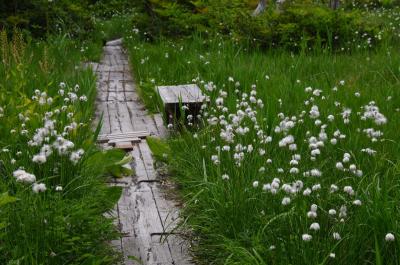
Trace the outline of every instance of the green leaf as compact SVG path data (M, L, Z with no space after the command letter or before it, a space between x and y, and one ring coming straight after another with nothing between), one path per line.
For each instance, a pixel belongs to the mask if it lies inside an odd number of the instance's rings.
M16 199L18 198L13 197L8 195L8 193L2 193L0 196L0 206L3 206L7 204L12 203L18 200Z

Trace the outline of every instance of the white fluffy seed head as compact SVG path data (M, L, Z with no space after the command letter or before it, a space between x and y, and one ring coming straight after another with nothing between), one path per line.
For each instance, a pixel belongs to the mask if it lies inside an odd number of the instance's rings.
M339 233L335 232L333 234L333 238L336 240L341 240L341 237Z
M307 214L307 217L311 219L315 219L317 217L317 213L313 211L309 211Z
M313 222L310 226L310 230L312 230L316 231L320 230L320 226L319 223L314 222L314 224Z
M38 193L46 191L46 189L47 189L45 184L43 183L34 183L32 187L32 189L34 193Z
M335 209L331 209L328 211L329 215L336 215L336 213L337 213Z
M306 242L308 242L312 240L312 236L308 234L303 234L302 236L302 240Z
M316 212L318 208L319 207L315 204L312 204L310 208L311 208L311 211Z
M282 200L282 205L286 205L290 204L291 200L289 197L284 197Z
M385 241L390 242L394 241L395 239L395 238L394 234L390 233L387 233L385 237Z

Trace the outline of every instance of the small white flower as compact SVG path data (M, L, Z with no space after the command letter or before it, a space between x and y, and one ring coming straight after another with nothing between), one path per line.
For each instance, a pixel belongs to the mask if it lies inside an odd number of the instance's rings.
M311 211L316 212L318 210L318 206L316 204L312 204L310 208Z
M26 184L30 184L36 181L36 179L35 175L28 173L25 170L19 169L13 172L13 176L15 177L17 182L25 183Z
M336 215L336 213L337 213L335 209L331 209L328 211L329 215Z
M47 161L46 156L45 154L39 153L41 154L34 155L32 159L33 162L35 163L42 164L46 162Z
M317 213L314 211L309 211L307 214L308 219L309 218L314 219L317 217Z
M341 163L343 162L337 162L336 164L336 168L340 170L343 170L344 168L343 164Z
M276 249L275 245L271 245L269 248L269 250L273 250Z
M343 189L343 191L351 196L354 195L355 192L354 191L352 187L350 186L345 186Z
M310 225L310 229L316 231L320 230L320 225L317 223L315 222Z
M62 191L63 189L63 187L61 186L56 186L55 190L58 191Z
M334 240L341 240L341 237L339 233L335 232L334 231L333 236Z
M254 188L257 188L259 186L259 182L258 181L254 181L253 184L252 184Z
M308 242L312 240L312 236L308 234L303 234L302 236L302 240L306 242Z
M290 204L291 200L289 197L284 197L282 200L282 205L286 205Z
M331 258L335 258L336 257L335 253L330 253L329 256Z
M303 191L303 195L305 196L309 196L312 192L313 191L309 188L307 188Z
M32 187L32 189L34 193L38 193L46 191L46 185L43 183L34 183Z
M339 189L337 185L333 184L330 186L330 193L334 193L335 192L339 190L337 189Z
M315 191L320 190L321 189L321 185L320 184L316 184L312 186L312 190Z
M265 191L270 191L271 189L271 184L264 184L262 188L264 192Z
M395 236L391 233L387 233L385 237L385 241L390 242L394 241L395 240Z
M351 164L349 167L349 170L352 172L356 172L357 168L355 164Z
M353 201L353 205L359 206L363 205L362 204L361 200L357 200L359 199Z
M229 180L229 175L225 174L223 174L222 177L223 180Z

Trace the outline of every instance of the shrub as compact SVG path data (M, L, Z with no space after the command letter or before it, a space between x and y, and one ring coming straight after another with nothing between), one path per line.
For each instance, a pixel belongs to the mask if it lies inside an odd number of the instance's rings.
M31 34L35 37L42 37L49 33L67 33L74 37L85 37L90 36L95 26L95 18L108 19L116 15L120 15L123 13L128 13L132 11L133 6L132 2L124 0L114 0L110 1L102 0L84 0L80 1L66 0L15 0L11 1L0 1L0 28L11 30L15 27L23 29Z
M221 33L238 41L252 41L254 45L266 47L283 46L294 49L316 46L328 46L332 48L346 49L350 46L360 45L360 40L363 47L372 47L377 40L376 36L392 31L386 27L388 20L378 19L385 11L364 12L357 9L347 9L331 10L326 3L322 5L306 1L288 1L282 6L281 10L277 10L272 6L261 15L254 18L251 14L255 5L254 1L229 1L225 0L215 1L183 1L148 0L138 3L143 13L135 18L135 23L152 38L156 38L161 35L172 37L190 35L194 32L201 32L210 34ZM367 43L367 38L371 38Z

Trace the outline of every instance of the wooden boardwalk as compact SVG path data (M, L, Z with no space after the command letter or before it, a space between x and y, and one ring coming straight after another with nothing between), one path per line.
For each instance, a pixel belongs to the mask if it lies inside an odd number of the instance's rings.
M166 265L166 264L185 265L193 264L188 253L189 244L180 235L176 228L179 218L179 210L173 201L166 198L167 191L157 176L152 155L145 138L133 142L133 150L129 151L133 158L133 162L130 166L135 170L135 175L115 180L113 184L123 187L123 193L114 211L118 221L118 226L124 236L112 243L122 252L124 259L123 264ZM165 137L167 132L160 115L149 115L142 104L136 91L135 84L130 69L127 57L124 52L120 39L106 43L104 50L103 58L99 64L91 64L98 77L96 107L96 121L98 121L103 113L103 124L100 134L120 134L138 131L146 131L150 135ZM135 257L141 260L140 263L129 257Z

